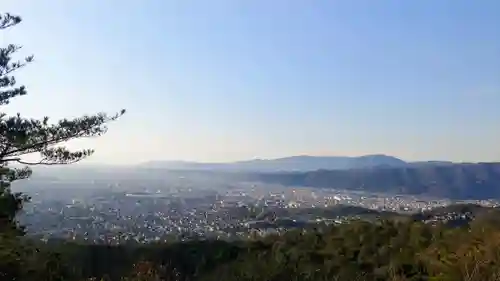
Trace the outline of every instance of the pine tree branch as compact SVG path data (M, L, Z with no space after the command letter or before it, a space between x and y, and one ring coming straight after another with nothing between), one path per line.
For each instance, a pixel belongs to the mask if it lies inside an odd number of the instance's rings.
M96 137L106 133L107 129L106 124L117 119L126 112L122 109L120 112L110 117L105 114L101 113L94 116L86 116L70 120L64 119L53 125L47 125L48 119L46 117L43 121L22 119L19 115L12 120L4 121L6 129L0 131L5 139L0 142L5 147L0 154L0 164L3 158L38 152L40 152L50 146L76 139L90 137ZM11 131L8 129L15 125L23 128Z
M1 76L7 75L27 65L27 63L28 63L32 62L34 58L33 56L30 56L26 58L24 63L22 63L19 61L16 62L10 65L3 70L3 73L0 73Z
M0 163L15 162L21 164L30 166L41 165L60 165L73 164L78 162L82 160L83 159L77 159L69 161L63 163L59 162L47 162L46 158L35 162L24 161L20 158L7 158L9 159L4 159L0 160Z
M4 16L0 15L0 30L8 28L13 26L21 22L21 17L17 16L14 16L8 13L7 12Z
M55 146L74 139L100 136L107 132L107 123L115 120L125 113L125 109L116 114L111 116L104 113L99 113L91 116L87 115L78 118L58 120L55 124L48 124L49 117L45 117L41 119L23 118L19 113L15 116L8 116L0 111L0 230L9 228L18 229L23 233L15 219L16 214L22 209L24 203L29 201L29 197L19 193L13 193L10 188L11 183L17 180L29 178L32 172L29 166L38 165L46 165L69 164L75 163L93 154L93 150L89 149L77 151L71 151L64 147ZM16 80L12 73L33 61L33 56L29 56L21 60L15 60L11 57L22 47L18 45L10 44L5 47L0 47L0 105L6 105L14 97L27 95L25 86L16 86ZM13 26L21 22L21 18L7 13L5 14L0 13L0 31ZM22 156L39 152L39 160L31 161L23 160ZM8 165L12 163L25 165L23 168L15 168Z
M38 149L59 143L68 141L72 139L82 138L85 136L79 135L74 135L70 136L64 137L43 141L26 146L4 153L0 154L0 163L2 163L5 159L2 158L6 157L15 156L17 153L24 154L32 153L31 149L32 151L33 149L37 150L32 152L34 152L38 151Z

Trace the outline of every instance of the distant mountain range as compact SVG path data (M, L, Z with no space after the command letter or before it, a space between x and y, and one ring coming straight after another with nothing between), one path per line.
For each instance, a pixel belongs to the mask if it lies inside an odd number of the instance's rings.
M382 193L425 195L443 198L464 199L487 199L491 198L500 199L500 163L457 163L441 161L407 162L392 156L382 155L368 155L359 157L313 156L296 156L267 160L253 160L228 163L205 163L174 161L165 161L144 163L138 166L76 166L58 169L38 167L33 179L42 178L72 179L91 178L95 180L102 179L111 179L144 180L187 177L206 180L211 182L238 181L249 181L280 184L287 186L296 186L330 188Z
M379 167L405 167L411 165L440 165L451 164L451 162L434 161L426 162L409 163L393 156L381 155L367 155L356 157L332 156L294 156L282 158L264 160L260 159L227 163L207 163L176 161L165 161L149 162L140 166L144 167L183 170L204 170L223 171L256 172L303 171L330 170L338 170L357 169Z
M301 186L366 191L366 192L425 195L443 198L462 199L488 199L493 198L500 199L500 163L452 164L434 165L433 163L425 165L421 164L396 167L386 167L343 170L323 170L304 172L256 173L250 176L249 180L291 186Z

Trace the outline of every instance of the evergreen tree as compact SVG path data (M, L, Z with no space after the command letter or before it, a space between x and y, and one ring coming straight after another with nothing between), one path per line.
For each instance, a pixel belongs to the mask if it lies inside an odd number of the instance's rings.
M99 136L107 131L107 123L115 120L125 113L124 109L113 115L102 113L87 115L71 119L63 119L56 122L49 122L49 116L39 119L25 118L19 113L14 116L8 116L0 110L0 232L11 230L17 231L21 230L15 220L15 215L29 198L23 194L11 192L11 183L16 180L28 178L31 174L29 166L40 165L71 164L79 161L91 155L94 151L90 149L86 149L78 151L71 151L64 147L64 143L74 139ZM26 95L28 90L23 86L18 86L13 75L14 72L33 62L33 56L26 57L22 60L14 60L13 56L22 46L10 44L4 47L0 47L0 106L6 106L14 98ZM15 26L21 22L21 17L6 13L0 16L0 31ZM23 155L39 154L38 161L25 161ZM12 164L22 164L24 168L12 167Z

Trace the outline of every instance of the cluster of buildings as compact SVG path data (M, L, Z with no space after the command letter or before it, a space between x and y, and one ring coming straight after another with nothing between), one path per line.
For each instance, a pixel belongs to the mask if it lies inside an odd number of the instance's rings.
M40 200L35 196L32 204L26 207L20 219L27 228L29 234L43 239L60 238L98 243L137 243L194 238L237 239L280 232L292 228L303 228L316 224L343 223L344 217L333 214L318 212L313 210L332 208L339 205L349 205L378 210L402 212L417 212L456 203L449 200L441 200L408 196L393 196L323 189L294 188L253 183L238 183L221 190L201 190L191 187L172 193L161 189L155 190L122 191L118 189L100 190L81 198L75 197L71 190L67 190L68 195L51 200L50 197ZM495 205L495 201L471 202L486 205Z

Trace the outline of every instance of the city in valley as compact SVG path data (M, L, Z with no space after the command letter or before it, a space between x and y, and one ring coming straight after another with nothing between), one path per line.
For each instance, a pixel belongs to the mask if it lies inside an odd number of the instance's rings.
M226 176L215 174L187 174L164 171L144 171L105 173L75 173L62 177L38 177L16 184L16 190L29 191L32 199L19 218L29 234L45 241L58 238L99 243L142 243L146 242L210 238L235 240L274 233L278 234L290 229L319 229L325 225L347 223L353 219L364 219L370 215L370 210L374 210L373 217L380 213L412 214L455 203L471 203L488 206L497 206L495 200L457 201L448 199L394 194L381 194L325 188L295 187L257 182L237 181Z

